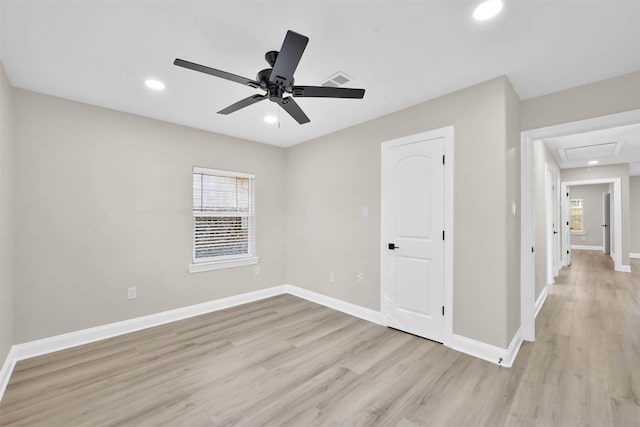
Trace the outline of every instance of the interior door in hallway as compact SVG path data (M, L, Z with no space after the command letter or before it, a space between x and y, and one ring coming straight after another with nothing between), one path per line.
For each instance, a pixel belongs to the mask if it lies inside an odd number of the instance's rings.
M603 232L603 252L608 254L610 251L610 239L611 235L610 218L610 193L606 192L608 193L603 193L603 222L602 226Z
M564 259L563 265L570 266L572 261L571 246L571 206L570 187L566 187L566 189L562 195L562 219L561 223L562 237L562 247L561 251L562 259Z
M383 266L382 309L389 326L439 342L443 342L444 328L444 194L445 183L444 138L440 137L421 141L388 146L383 148L382 162L383 166L383 227L382 242L384 246L381 262Z

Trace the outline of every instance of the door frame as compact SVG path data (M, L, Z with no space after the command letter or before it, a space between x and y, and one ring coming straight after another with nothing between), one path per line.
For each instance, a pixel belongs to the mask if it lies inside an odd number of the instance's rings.
M443 338L443 345L450 345L453 333L453 263L454 231L454 145L454 125L437 129L396 139L381 142L381 177L380 186L381 190L380 213L381 230L380 235L380 253L379 257L380 267L380 306L382 317L388 327L388 322L385 315L382 311L382 299L387 291L386 274L386 267L383 261L387 249L385 244L388 231L386 225L386 213L385 208L388 197L386 193L386 186L387 174L384 160L386 153L391 147L420 142L431 139L444 138L444 153L445 157L444 172L444 227L445 231L443 273L443 300L445 308Z
M534 176L533 169L534 165L533 148L533 143L538 140L615 127L633 124L640 122L640 109L630 111L534 129L521 132L521 278L521 330L523 339L529 341L535 341L535 256L531 251L535 244L535 227Z
M621 183L621 178L616 177L614 178L593 179L587 180L571 181L561 182L563 194L565 194L567 187L572 187L584 185L601 184L613 184L613 192L614 190L612 208L613 206L613 215L611 219L614 229L614 245L613 249L615 253L613 257L616 271L623 271L619 268L622 264L622 206Z

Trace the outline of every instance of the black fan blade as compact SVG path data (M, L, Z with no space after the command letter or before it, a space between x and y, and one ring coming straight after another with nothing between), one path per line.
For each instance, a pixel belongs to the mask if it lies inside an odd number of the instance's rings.
M277 103L290 115L300 124L308 123L310 120L292 97L288 97L281 100Z
M253 80L240 76L205 66L191 62L180 59L175 59L174 65L193 70L215 76L221 78L239 83L245 85L256 88L260 87L259 83Z
M257 94L250 97L244 99L233 104L218 112L218 114L229 114L246 107L263 100L268 98L266 95L261 95Z
M269 78L270 82L287 87L293 84L293 75L309 40L308 38L304 36L289 30L286 35L283 43L276 60Z
M292 90L292 95L295 97L316 97L339 98L343 98L362 99L365 93L364 89L341 88L321 86L294 86Z

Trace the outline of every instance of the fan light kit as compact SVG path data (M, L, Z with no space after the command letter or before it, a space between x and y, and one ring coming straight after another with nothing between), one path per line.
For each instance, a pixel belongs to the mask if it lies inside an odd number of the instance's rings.
M165 84L160 81L153 79L146 79L145 84L148 88L159 91L165 89Z
M595 165L599 163L599 161L597 160L592 160L587 163L590 165Z
M289 30L286 35L280 51L270 51L265 54L265 59L271 68L264 69L258 73L255 80L180 59L175 59L174 65L215 76L264 91L264 94L256 94L237 102L217 112L220 114L229 114L266 99L277 104L300 124L309 123L309 119L293 98L301 97L342 98L362 99L366 90L337 87L315 86L295 86L293 75L309 40L307 37ZM284 96L289 93L292 96Z
M272 115L268 115L264 117L264 121L269 124L273 124L277 122L278 121L277 117L276 117Z
M474 19L478 21L484 21L490 19L499 14L503 7L503 0L487 0L477 6L474 11L473 14Z

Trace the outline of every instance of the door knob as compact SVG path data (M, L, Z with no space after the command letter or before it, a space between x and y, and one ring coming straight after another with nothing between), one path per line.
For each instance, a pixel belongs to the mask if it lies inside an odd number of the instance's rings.
M388 249L391 250L399 249L399 246L396 246L395 243L388 243Z

